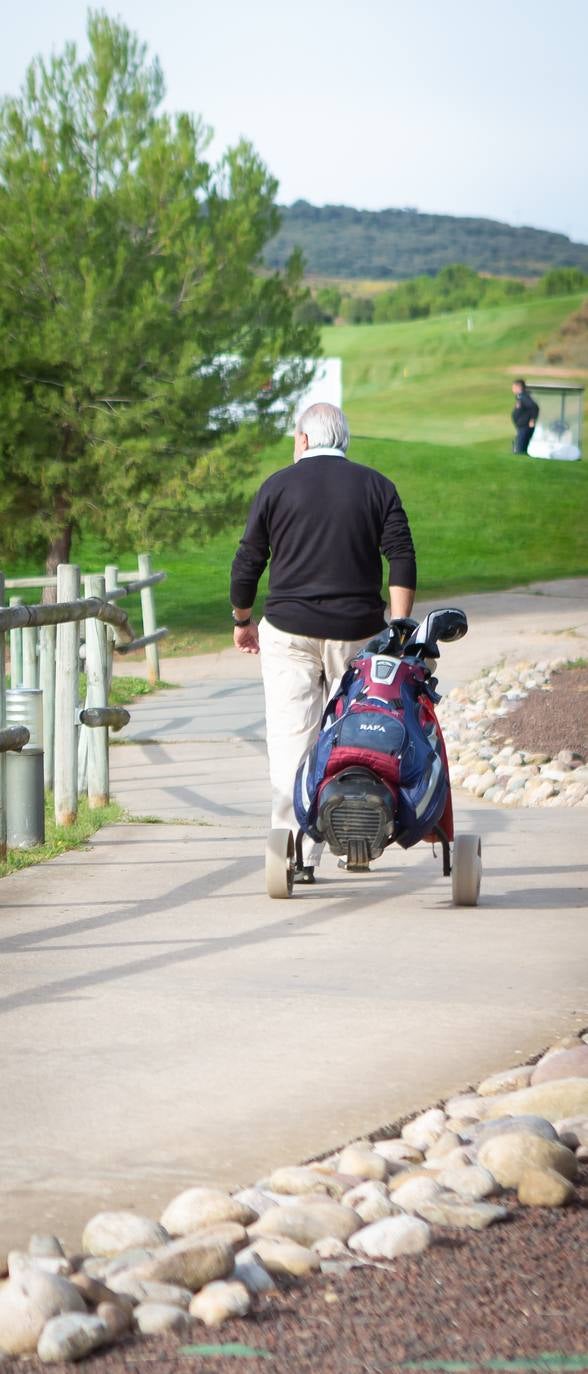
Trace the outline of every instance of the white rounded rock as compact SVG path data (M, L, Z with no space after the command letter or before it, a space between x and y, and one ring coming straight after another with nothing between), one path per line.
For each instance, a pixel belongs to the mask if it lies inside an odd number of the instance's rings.
M173 1199L163 1212L161 1219L161 1225L169 1236L187 1236L204 1227L223 1222L234 1222L246 1227L257 1219L257 1214L254 1209L238 1200L222 1190L203 1187L194 1187L184 1191Z
M190 1323L188 1314L182 1307L158 1303L150 1302L138 1305L135 1309L134 1318L138 1329L144 1334L155 1334L170 1330L182 1334L189 1329Z
M435 1197L439 1191L439 1184L432 1178L428 1178L421 1175L412 1179L408 1179L393 1191L392 1197L394 1204L406 1212L414 1212L418 1210L421 1204Z
M152 1220L129 1211L98 1212L87 1224L82 1235L82 1248L85 1253L97 1257L112 1257L132 1248L141 1247L156 1247L165 1243L169 1238L167 1230Z
M496 1194L501 1190L492 1174L485 1168L480 1165L447 1168L439 1174L437 1181L441 1188L454 1192L461 1198L471 1201L478 1201Z
M445 1112L439 1108L432 1108L407 1123L402 1129L402 1138L409 1144L422 1151L429 1149L445 1130L446 1118Z
M364 1223L370 1223L393 1214L394 1206L384 1182L369 1180L358 1185L345 1194L344 1199L345 1204L353 1209L361 1218Z
M261 1263L255 1253L252 1246L237 1253L231 1278L239 1281L244 1284L249 1293L254 1294L267 1292L275 1290L275 1283L268 1271Z
M55 1363L79 1360L102 1345L107 1335L107 1327L99 1317L85 1313L69 1312L51 1318L45 1325L38 1342L37 1351L40 1359L45 1363Z
M420 1253L429 1246L431 1235L429 1226L419 1218L408 1216L396 1216L377 1221L357 1232L349 1241L349 1248L358 1254L377 1259L393 1259L401 1255Z
M0 1286L0 1350L7 1355L20 1355L34 1352L43 1329L48 1320L65 1312L86 1313L86 1308L81 1294L67 1279L46 1273L31 1266L21 1269Z
M339 1162L339 1169L342 1174L358 1177L363 1180L383 1181L389 1175L386 1160L367 1143L360 1142L347 1146L342 1152Z
M248 1315L251 1303L250 1295L244 1283L230 1280L211 1283L201 1290L193 1299L190 1305L190 1314L208 1326L216 1326L228 1319Z

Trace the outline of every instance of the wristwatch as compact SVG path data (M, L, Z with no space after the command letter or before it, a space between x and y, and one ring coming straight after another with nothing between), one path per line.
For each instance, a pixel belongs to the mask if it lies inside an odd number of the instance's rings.
M252 618L253 617L249 616L245 619L240 619L234 609L231 613L234 625L240 628L249 626L251 623Z

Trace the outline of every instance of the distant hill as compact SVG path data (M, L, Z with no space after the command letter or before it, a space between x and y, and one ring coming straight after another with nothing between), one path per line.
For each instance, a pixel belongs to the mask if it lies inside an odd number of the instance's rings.
M282 267L295 246L303 250L306 272L344 278L401 279L425 273L434 274L449 263L465 263L479 271L499 275L535 277L556 266L578 267L588 272L588 245L573 242L565 235L527 227L514 227L494 220L419 213L416 209L390 209L379 211L363 211L344 206L314 206L303 200L288 207L281 207L282 223L280 230L266 249L265 262L270 267Z

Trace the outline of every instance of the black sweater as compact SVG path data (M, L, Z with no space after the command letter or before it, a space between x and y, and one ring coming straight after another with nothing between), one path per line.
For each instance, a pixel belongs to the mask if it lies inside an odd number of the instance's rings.
M390 562L390 584L412 588L416 587L416 567L413 544L407 518L394 484L379 472L330 453L306 457L266 479L253 501L245 531L232 566L230 595L233 606L241 610L253 606L259 579L271 555L269 592L264 613L272 625L287 632L308 637L346 639L368 637L384 627L380 550Z

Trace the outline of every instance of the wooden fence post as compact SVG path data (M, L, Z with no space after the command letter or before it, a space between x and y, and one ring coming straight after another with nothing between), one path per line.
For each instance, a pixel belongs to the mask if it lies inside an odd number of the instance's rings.
M107 707L107 657L106 624L96 619L89 619L86 623L86 645L87 703L89 707ZM88 799L90 810L106 806L109 800L109 740L107 727L90 728L81 726L88 735ZM91 574L84 579L85 596L105 599L105 577Z
M11 687L15 688L23 685L23 652L22 629L14 629L9 631L11 675ZM23 598L19 596L11 596L9 602L9 606L18 606L23 604Z
M77 739L76 712L78 704L79 678L79 622L58 623L56 645L56 680L58 687L56 694L55 727L55 818L57 824L67 826L74 824L77 813ZM78 600L80 593L80 570L76 565L60 564L57 570L57 602Z
M0 863L6 859L7 845L6 801L6 755L0 751ZM6 723L5 672L5 633L0 631L0 729L4 728ZM0 571L0 606L4 606L4 585L5 581L4 574Z
M155 606L155 600L153 587L145 587L140 592L144 636L154 633L157 628ZM159 655L157 641L145 646L147 665L147 675L149 683L154 683L160 680ZM138 554L138 562L139 578L150 577L152 572L151 558L148 553Z
M44 753L44 782L46 790L52 790L54 783L54 745L55 723L55 672L56 650L56 625L45 625L40 628L40 684L43 694L43 731Z
M38 687L37 634L37 627L31 626L22 629L22 685L27 688L37 689Z
M114 591L119 587L119 570L118 565L108 564L105 568L105 594L107 598ZM114 654L113 650L114 642L114 631L112 626L107 626L107 694L109 693L112 680L113 670L113 662Z

